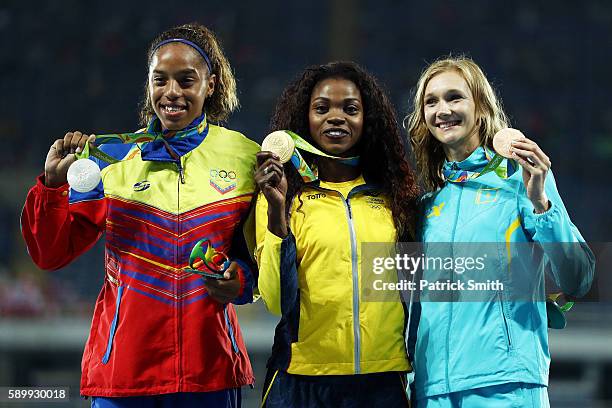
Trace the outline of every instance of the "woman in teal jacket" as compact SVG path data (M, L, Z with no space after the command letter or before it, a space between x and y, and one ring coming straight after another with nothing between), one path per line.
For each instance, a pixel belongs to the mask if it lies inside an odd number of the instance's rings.
M477 293L459 289L446 292L450 298L434 301L433 292L421 292L421 301L415 304L421 312L419 320L413 318L410 335L414 348L415 390L418 407L548 407L547 385L550 358L548 344L543 269L549 270L553 281L567 294L579 297L588 291L593 277L594 259L579 231L572 223L557 190L550 167L552 162L534 141L526 138L511 143L512 160L505 159L492 171L485 167L495 158L492 142L494 134L509 124L494 92L482 71L472 60L465 58L450 58L435 62L425 69L418 82L414 100L414 109L406 120L418 168L428 192L422 199L423 217L420 234L428 254L450 249L456 262L459 251L467 251L475 256L484 252L482 277L495 284ZM448 273L425 270L421 280L450 282L466 280L456 269ZM531 256L536 242L543 249L539 258ZM530 255L524 256L528 246Z

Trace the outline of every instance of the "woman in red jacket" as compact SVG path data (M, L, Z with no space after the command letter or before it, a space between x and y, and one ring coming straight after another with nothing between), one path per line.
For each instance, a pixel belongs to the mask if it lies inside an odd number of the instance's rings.
M225 120L238 104L232 71L213 33L201 25L190 24L173 28L159 35L150 46L148 54L148 77L141 117L146 133L156 137L147 143L134 143L138 135L132 134L132 143L102 145L106 160L90 157L101 169L101 181L92 191L78 192L67 186L67 169L95 136L72 131L53 143L47 155L44 171L28 194L22 216L22 231L34 263L45 270L61 268L86 251L105 233L105 280L96 304L90 333L82 360L81 395L92 396L92 407L137 407L183 406L240 407L240 387L254 382L253 374L239 329L233 305L252 301L254 273L240 228L248 214L255 186L252 175L258 145L238 133L210 123ZM193 246L202 238L208 239L216 249L228 255L231 262L222 280L205 279L185 271Z

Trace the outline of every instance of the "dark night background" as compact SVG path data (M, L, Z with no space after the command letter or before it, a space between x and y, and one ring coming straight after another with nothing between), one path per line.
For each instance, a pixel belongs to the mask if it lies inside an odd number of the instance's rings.
M41 171L49 145L68 131L77 130L99 134L136 130L139 105L146 79L146 48L155 35L173 25L194 21L205 24L216 32L236 73L241 108L225 125L259 141L265 136L273 106L283 87L305 66L340 59L353 59L372 71L389 91L400 119L408 112L412 88L426 64L448 53L469 55L484 69L502 99L512 124L538 143L552 160L557 185L572 219L588 242L609 242L612 228L609 178L612 155L612 102L606 99L612 90L612 2L603 1L416 2L383 0L375 1L357 0L244 2L233 0L215 2L107 1L91 2L71 0L50 2L2 0L0 4L0 353L0 386L62 385L71 387L71 406L89 406L78 398L79 362L96 295L103 281L101 245L61 271L49 273L38 270L29 259L19 232L19 214L29 187ZM553 407L611 407L612 347L603 345L612 337L611 304L601 302L578 304L570 314L568 330L550 332L552 358L550 396ZM260 387L276 320L260 303L239 311ZM246 406L258 406L259 391L244 390Z

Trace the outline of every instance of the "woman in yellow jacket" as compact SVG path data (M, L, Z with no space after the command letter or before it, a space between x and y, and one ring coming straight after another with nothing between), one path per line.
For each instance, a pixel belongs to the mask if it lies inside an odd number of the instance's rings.
M260 269L259 290L269 310L281 316L276 332L264 390L264 404L268 407L390 407L408 406L401 375L410 371L403 335L407 317L399 298L389 302L367 302L363 300L364 278L361 269L362 243L412 240L418 190L413 172L406 158L394 111L387 97L374 78L355 63L339 62L309 68L282 93L271 122L271 130L289 130L301 136L299 146L311 147L300 152L311 172L298 171L291 161L283 165L276 153L263 151L257 154L258 166L254 177L261 191L257 204L257 257Z

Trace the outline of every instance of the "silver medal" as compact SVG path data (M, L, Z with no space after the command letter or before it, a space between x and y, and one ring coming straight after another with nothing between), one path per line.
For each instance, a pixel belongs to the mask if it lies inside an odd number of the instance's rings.
M80 193L85 193L94 190L101 180L101 174L99 166L96 163L89 159L79 159L70 165L67 174L67 181L71 188Z

